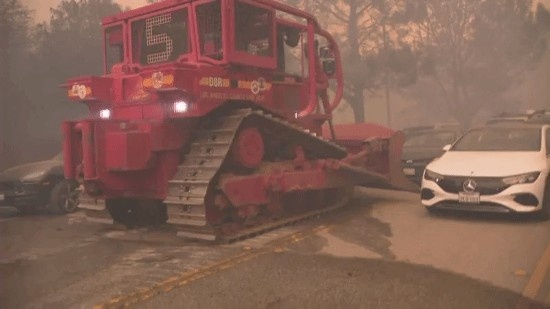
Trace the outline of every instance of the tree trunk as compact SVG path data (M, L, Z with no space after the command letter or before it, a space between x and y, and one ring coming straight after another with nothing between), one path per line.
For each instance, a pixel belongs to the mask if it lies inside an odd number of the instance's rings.
M9 93L10 73L9 62L9 46L7 47L0 48L0 72L3 72L0 75L0 170L2 170L11 164L12 159L9 153L10 148L8 145L8 141L10 134L9 117L8 104L11 104L10 100L11 96ZM9 39L9 33L8 29L9 25L3 23L0 27L0 37L4 38L3 41Z
M365 107L364 100L363 85L360 83L355 83L353 86L354 90L353 91L353 95L352 99L349 103L351 106L354 113L354 121L357 123L361 123L365 122Z
M350 47L350 51L349 55L352 65L359 65L362 63L361 59L359 41L359 32L358 23L359 19L358 12L358 6L356 2L349 2L349 16L347 28L348 40ZM356 123L364 122L365 118L365 105L363 92L365 87L363 81L357 80L348 80L353 86L353 90L352 99L349 103L354 111L354 119Z

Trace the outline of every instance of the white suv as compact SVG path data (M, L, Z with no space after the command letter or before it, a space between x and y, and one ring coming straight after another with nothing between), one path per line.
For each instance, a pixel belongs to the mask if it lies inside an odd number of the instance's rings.
M550 125L546 123L535 123L518 122L513 123L490 125L470 130L453 144L445 147L446 152L427 166L422 178L421 193L422 204L430 211L437 209L447 209L488 212L537 212L547 219L550 215Z

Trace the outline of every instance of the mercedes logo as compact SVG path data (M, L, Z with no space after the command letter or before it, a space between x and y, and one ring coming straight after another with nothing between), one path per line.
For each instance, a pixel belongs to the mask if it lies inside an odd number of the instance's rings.
M467 179L463 184L463 188L465 192L474 192L477 186L477 183L473 180L471 179Z

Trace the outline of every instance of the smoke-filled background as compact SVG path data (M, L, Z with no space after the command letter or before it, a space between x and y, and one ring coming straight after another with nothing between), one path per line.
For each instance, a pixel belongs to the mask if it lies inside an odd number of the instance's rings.
M337 36L343 55L346 84L345 101L335 114L337 122L374 122L397 128L454 120L467 128L480 123L493 114L504 111L517 112L529 109L550 108L550 38L550 1L512 0L284 0L289 4L302 8L317 16L321 25ZM69 78L80 75L102 75L102 38L100 22L102 17L152 2L143 0L0 0L0 169L19 163L49 158L61 150L60 124L63 120L86 116L86 107L66 100L66 92L58 87Z

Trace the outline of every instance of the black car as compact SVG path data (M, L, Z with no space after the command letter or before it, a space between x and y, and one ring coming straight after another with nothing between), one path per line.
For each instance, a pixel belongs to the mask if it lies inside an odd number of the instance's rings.
M491 117L486 123L486 125L496 125L504 123L550 123L550 110L531 110L524 113L502 113L498 115Z
M402 163L403 173L412 181L419 185L421 184L422 176L425 168L433 159L442 155L444 151L443 147L456 141L462 132L459 128L447 127L443 128L435 128L415 130L408 131L403 148L402 157Z
M77 184L73 182L65 180L63 170L63 162L61 153L50 160L43 161L26 164L13 167L6 170L0 174L0 206L11 206L16 208L23 213L27 213L43 209L59 213L69 213L77 210L78 203Z

